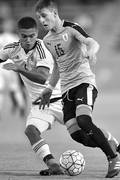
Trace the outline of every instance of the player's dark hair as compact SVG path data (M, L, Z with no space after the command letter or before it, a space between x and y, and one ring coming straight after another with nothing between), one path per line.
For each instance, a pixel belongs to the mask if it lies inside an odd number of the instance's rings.
M58 9L57 4L55 1L56 0L40 0L36 3L35 10L37 12L39 12L41 9L46 8L51 8Z
M26 29L33 28L37 28L37 24L35 20L36 19L34 19L31 17L24 17L20 19L17 24L18 25L18 29Z

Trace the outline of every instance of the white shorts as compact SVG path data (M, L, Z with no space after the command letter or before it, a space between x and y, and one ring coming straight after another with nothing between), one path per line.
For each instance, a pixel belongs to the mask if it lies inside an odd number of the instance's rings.
M40 110L38 105L32 105L30 113L28 116L26 124L26 128L29 125L34 125L41 133L47 130L48 129L50 129L52 125L55 121L57 121L62 124L64 124L63 122L63 118L62 105L60 100L50 104L49 108L46 107L44 110Z

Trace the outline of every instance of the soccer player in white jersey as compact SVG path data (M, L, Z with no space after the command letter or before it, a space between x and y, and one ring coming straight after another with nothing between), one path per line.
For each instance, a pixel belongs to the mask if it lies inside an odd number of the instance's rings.
M18 21L18 33L20 40L11 44L6 45L0 52L0 62L4 62L11 58L13 63L7 63L2 66L8 70L12 70L16 72L20 73L22 79L28 91L31 103L31 109L28 118L27 118L25 134L26 134L30 141L32 148L38 156L38 157L42 157L44 161L50 170L46 173L57 174L63 174L63 172L59 166L56 162L53 156L50 151L49 146L41 136L41 133L45 131L50 128L53 122L57 119L62 120L61 102L57 101L57 102L51 104L50 109L45 111L40 111L38 106L32 105L32 101L34 101L38 97L40 92L46 87L45 83L49 76L49 71L52 66L53 62L52 57L48 50L45 47L41 39L37 39L38 31L36 22L33 18L29 17L24 17ZM61 96L60 91L54 91L52 98Z
M38 33L37 26L35 20L29 17L26 17L21 19L18 23L18 28L20 39L19 43L15 43L5 46L0 52L0 56L1 62L6 61L9 57L14 63L6 63L4 66L5 69L14 71L20 73L29 94L31 103L31 110L26 123L26 128L25 132L27 136L30 141L32 148L38 156L38 157L42 157L44 162L45 162L49 169L42 170L39 175L54 175L63 173L59 167L50 151L49 147L46 143L44 139L42 139L41 134L46 130L51 128L53 122L56 120L63 124L63 117L61 101L61 94L59 82L53 92L52 97L50 101L50 107L44 110L39 110L39 106L32 105L33 100L35 105L35 98L39 97L39 93L46 87L47 80L49 76L49 70L51 71L53 67L53 60L51 55L49 51L45 47L42 40L36 38ZM68 129L71 136L71 138L73 133L81 133L81 143L86 146L93 147L98 147L96 143L92 140L90 136L89 136L76 125L72 131ZM116 140L112 137L110 133L105 132L106 137L110 143L112 142L114 150L116 151L117 145Z
M37 3L36 8L36 14L38 18L41 23L45 28L45 29L49 31L43 40L46 46L49 50L53 56L54 62L54 66L52 74L49 80L49 84L36 101L41 99L40 108L45 108L45 104L49 104L50 97L55 86L60 77L61 83L61 87L63 104L64 122L69 129L74 129L74 119L76 119L78 125L85 133L91 137L93 141L97 143L100 148L105 154L107 158L108 162L108 171L105 178L111 178L117 175L120 171L120 160L118 154L113 151L105 137L102 131L93 123L92 116L92 112L94 104L96 98L98 93L95 80L95 74L91 70L90 66L90 62L96 60L96 54L99 49L99 45L93 38L84 36L78 31L78 27L74 24L67 24L59 17L57 5L55 1L49 0L42 0ZM83 43L87 47L87 51L83 53L82 48ZM78 136L74 135L77 141L79 141Z

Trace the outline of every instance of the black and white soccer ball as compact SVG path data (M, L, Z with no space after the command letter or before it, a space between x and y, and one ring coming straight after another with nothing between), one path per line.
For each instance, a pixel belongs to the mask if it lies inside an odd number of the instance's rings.
M85 163L84 156L79 152L75 150L69 150L65 151L65 152L61 154L59 162L60 162L60 166L64 169L67 174L71 176L75 176L81 174L83 171L85 167Z

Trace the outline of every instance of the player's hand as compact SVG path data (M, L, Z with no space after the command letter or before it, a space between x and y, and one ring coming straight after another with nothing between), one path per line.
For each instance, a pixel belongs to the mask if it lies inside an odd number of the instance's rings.
M7 63L3 65L3 68L7 70L10 70L17 71L18 69L16 65L12 63Z
M48 88L45 88L44 90L40 95L32 104L34 104L34 105L39 102L39 109L44 109L47 104L48 108L50 103L50 98L52 94L52 90Z
M97 60L96 54L91 51L88 51L87 53L87 57L89 60L91 65L95 65Z

